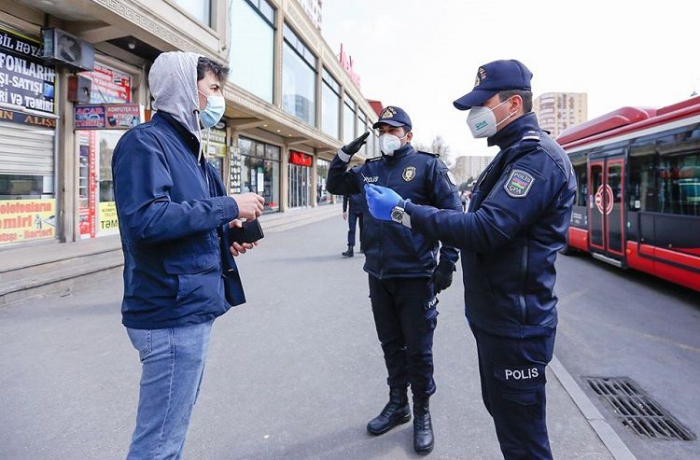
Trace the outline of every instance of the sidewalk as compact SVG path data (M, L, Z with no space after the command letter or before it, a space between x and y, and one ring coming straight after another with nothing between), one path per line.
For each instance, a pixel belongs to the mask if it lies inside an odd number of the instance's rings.
M342 259L347 228L337 208L336 218L293 228L265 224L270 230L258 248L238 258L248 302L216 320L202 390L192 419L184 459L345 459L352 460L421 458L412 451L412 424L403 425L380 437L367 436L364 425L382 408L387 397L383 359L372 320L362 256ZM139 362L120 323L121 276L112 275L68 296L39 298L0 308L0 334L3 338L3 350L0 354L0 457L11 459L123 459L133 425L138 390ZM437 445L429 459L502 459L491 420L481 402L475 346L463 315L461 272L456 274L455 285L440 296L440 316L434 346L437 392L431 401ZM560 362L548 370L548 415L552 446L557 459L605 460L613 457L560 381Z
M97 274L104 275L111 271L119 271L123 265L123 259L119 234L63 244L54 241L47 241L0 250L0 309L3 305L17 302L34 295L53 293L64 293L87 284L92 276ZM304 225L341 213L341 206L337 204L303 209L293 209L283 213L272 213L261 216L260 220L265 232L269 233Z

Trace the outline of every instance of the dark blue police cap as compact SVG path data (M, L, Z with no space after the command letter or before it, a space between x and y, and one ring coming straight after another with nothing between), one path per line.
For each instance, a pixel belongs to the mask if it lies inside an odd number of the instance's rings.
M387 124L391 126L398 127L406 126L410 131L412 128L412 123L410 118L404 110L396 106L387 106L382 111L379 120L373 125L373 129L377 129L380 124Z
M474 106L479 106L484 104L487 100L503 90L531 90L530 82L533 75L525 65L516 60L497 60L479 67L474 85L473 90L455 101L454 106L460 110L467 110Z

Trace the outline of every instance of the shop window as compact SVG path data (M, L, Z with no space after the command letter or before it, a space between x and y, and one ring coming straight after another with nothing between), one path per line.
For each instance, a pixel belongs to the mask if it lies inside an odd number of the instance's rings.
M265 211L279 211L280 158L280 147L242 137L238 140L241 154L240 177L240 193L253 192L265 197Z

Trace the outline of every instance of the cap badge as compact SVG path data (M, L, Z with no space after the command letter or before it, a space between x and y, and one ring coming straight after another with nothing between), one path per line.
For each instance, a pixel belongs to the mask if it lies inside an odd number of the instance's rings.
M392 117L396 114L396 110L392 107L387 107L382 114L380 118L394 118Z

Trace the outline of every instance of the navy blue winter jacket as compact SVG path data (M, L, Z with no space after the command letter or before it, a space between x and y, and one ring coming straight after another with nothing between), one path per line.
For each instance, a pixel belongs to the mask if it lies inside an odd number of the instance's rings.
M410 198L414 203L425 204L444 209L462 210L456 187L449 175L448 167L435 155L417 151L408 144L391 155L369 160L363 165L347 170L347 165L337 154L330 165L327 180L327 190L334 194L361 194L364 214L362 244L366 259L363 270L380 279L430 277L437 266L439 242L436 237L415 232L395 222L386 222L375 219L367 209L364 187L365 183L387 186L406 198ZM440 248L440 263L455 265L460 253L448 243Z
M116 145L112 160L116 204L125 262L124 271L124 295L122 305L123 324L128 327L141 329L164 328L195 324L211 320L227 311L230 306L225 302L222 276L222 260L219 236L226 224L239 215L235 199L225 196L225 189L215 169L203 159L198 163L199 140L168 113L160 111L149 122L129 130ZM243 302L243 291L238 278L238 292Z
M566 153L550 136L539 128L535 115L531 113L517 119L490 139L488 144L496 144L502 149L478 180L472 196L468 213L441 211L434 208L407 203L406 211L410 216L413 229L440 239L443 243L453 245L461 250L465 292L465 312L470 323L497 336L526 337L550 334L557 325L556 296L554 292L556 273L554 264L557 253L565 244L576 187L575 175Z

